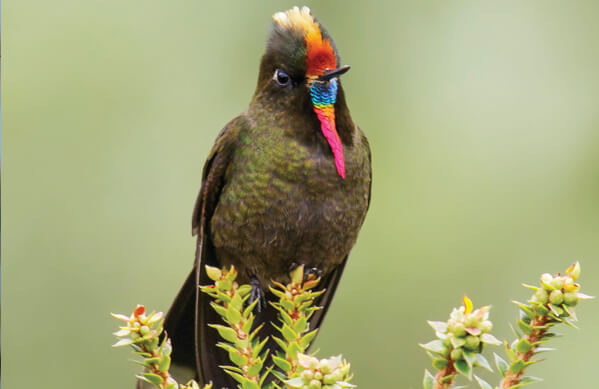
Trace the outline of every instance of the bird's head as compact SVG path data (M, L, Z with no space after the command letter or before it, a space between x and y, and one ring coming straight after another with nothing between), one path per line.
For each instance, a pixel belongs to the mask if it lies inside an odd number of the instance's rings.
M287 11L273 14L273 26L268 40L266 52L262 59L256 95L266 97L268 100L286 110L292 109L301 110L309 106L310 114L318 117L322 134L326 139L333 153L336 168L339 175L345 179L345 165L342 143L336 127L335 106L340 88L339 77L349 70L349 66L341 66L338 54L332 39L324 28L314 17L308 7L295 7Z

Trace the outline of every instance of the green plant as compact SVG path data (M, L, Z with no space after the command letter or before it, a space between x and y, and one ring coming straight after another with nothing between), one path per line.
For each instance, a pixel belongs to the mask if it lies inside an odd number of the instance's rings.
M218 346L228 351L231 365L221 367L236 380L240 389L339 389L356 387L348 382L351 378L350 366L340 355L323 360L306 354L307 348L318 330L309 331L309 319L318 308L314 303L323 291L313 292L319 281L313 274L305 274L302 265L291 273L290 282L286 285L274 282L270 290L279 300L270 303L279 311L277 323L272 323L281 335L273 338L279 347L278 351L263 350L267 340L259 338L261 326L254 327L255 316L253 312L257 302L249 303L252 286L236 284L237 272L235 268L225 269L206 267L208 276L214 281L213 285L202 286L201 290L213 298L212 307L221 317L223 322L212 324L222 339ZM492 366L483 354L487 346L504 345L506 359L494 352L494 362L501 376L497 389L516 389L541 379L524 375L529 366L539 361L535 358L539 353L553 350L543 346L555 336L551 329L561 323L574 327L577 318L573 309L579 301L594 298L580 292L580 286L577 282L581 272L580 263L575 263L562 275L542 274L539 286L523 285L535 292L527 303L513 302L519 307L520 315L515 331L516 339L510 343L500 341L491 334L494 325L490 320L490 306L485 306L475 309L470 298L464 297L462 306L453 309L447 321L429 321L429 325L435 330L436 340L421 345L431 358L435 374L425 370L423 385L425 389L457 389L455 382L459 375L475 381L483 389L493 389L492 385L473 373L478 367L492 371ZM177 383L169 374L171 347L170 341L165 337L160 341L163 330L163 315L160 311L146 314L144 306L138 306L130 316L112 314L125 323L115 334L120 340L113 346L130 346L142 359L139 363L145 370L136 377L161 389L200 389L194 380L184 384ZM275 382L264 384L270 374L276 378ZM201 389L211 389L210 384Z
M458 388L453 385L456 377L461 374L470 380L474 378L482 389L493 389L492 385L472 373L477 366L492 370L490 365L482 353L484 344L497 345L503 344L507 355L507 361L494 352L495 364L502 378L496 388L505 389L515 389L540 380L539 378L523 375L529 366L538 362L535 358L539 353L553 350L543 346L556 335L549 330L554 326L563 323L573 327L577 318L573 309L580 300L593 298L580 292L580 285L576 283L582 271L578 262L566 270L565 274L552 275L548 273L542 274L539 286L523 285L536 293L526 303L514 302L519 308L520 316L515 330L516 338L512 343L498 341L490 332L493 326L489 318L489 307L483 307L473 311L472 302L465 296L463 306L453 310L447 322L429 322L435 331L437 339L422 345L432 359L432 365L438 372L434 375L426 369L423 383L424 389L441 389Z
M262 325L254 327L254 312L257 301L250 303L251 285L238 285L236 281L237 272L234 267L220 269L206 266L207 274L214 281L213 285L202 286L201 290L213 298L212 307L221 316L223 323L210 325L218 331L222 341L217 344L229 353L230 365L221 367L238 382L241 389L284 388L319 389L339 389L355 387L347 381L351 380L350 365L340 356L320 360L304 353L318 330L309 331L309 319L318 308L314 302L325 290L313 292L319 281L313 274L304 274L304 266L299 266L291 274L290 283L286 285L274 282L270 290L279 300L270 303L279 311L278 323L272 323L281 335L273 338L281 349L269 357L269 350L263 350L268 338L261 339L259 335ZM176 382L168 373L172 349L168 338L159 343L164 318L161 312L145 315L145 308L139 305L130 316L112 314L118 319L126 322L115 335L120 339L114 346L131 346L142 359L139 363L146 369L136 377L162 389L199 389L198 383L192 381L183 385ZM266 378L272 373L277 381L265 384Z

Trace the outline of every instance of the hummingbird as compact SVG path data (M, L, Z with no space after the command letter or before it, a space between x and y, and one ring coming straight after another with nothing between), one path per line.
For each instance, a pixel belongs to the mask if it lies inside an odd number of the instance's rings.
M211 284L204 266L221 267L234 265L238 272L237 282L252 284L252 299L261 299L255 325L271 322L276 318L276 310L265 302L274 298L267 289L271 281L288 282L290 270L295 266L302 265L317 272L326 291L317 302L322 308L311 317L310 330L320 327L334 294L369 207L372 180L370 147L366 136L353 121L347 105L340 77L349 70L349 66L343 66L332 38L307 7L295 8L274 14L265 52L261 60L256 90L247 110L229 122L218 135L203 168L201 186L192 217L192 232L197 237L196 254L193 267L166 316L165 329L173 344L172 374L183 381L194 377L202 386L212 381L215 388L235 388L237 383L218 366L229 364L228 353L217 347L218 333L209 324L222 321L210 305L210 297L199 291L199 286ZM259 335L263 338L274 333L274 328L268 323ZM276 343L270 342L271 351L277 348Z

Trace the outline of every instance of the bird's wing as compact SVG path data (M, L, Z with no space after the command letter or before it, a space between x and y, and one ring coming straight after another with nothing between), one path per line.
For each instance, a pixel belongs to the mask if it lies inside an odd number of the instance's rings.
M193 268L174 301L165 319L165 329L173 344L172 362L175 368L174 373L181 372L179 379L184 382L192 377L198 380L201 387L210 381L218 384L231 382L231 378L218 366L228 362L228 357L222 349L216 347L218 340L216 332L210 329L207 332L207 323L218 323L220 319L210 306L210 298L199 290L198 285L206 285L212 282L206 275L205 265L220 267L209 238L210 232L210 220L218 203L219 194L226 182L226 174L234 146L240 132L249 125L243 114L227 124L218 136L203 169L202 183L194 209L192 223L192 231L197 237L196 255Z

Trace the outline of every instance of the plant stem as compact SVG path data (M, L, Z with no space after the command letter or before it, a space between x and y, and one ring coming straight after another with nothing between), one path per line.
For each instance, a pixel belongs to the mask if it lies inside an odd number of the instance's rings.
M548 329L543 327L549 322L549 316L536 316L531 322L532 333L523 337L533 346L525 353L517 353L517 360L521 360L526 363L529 362L534 355L537 348L536 343L542 340ZM505 376L500 383L500 389L507 389L519 383L524 373L525 369L522 369L517 373L508 370Z
M446 389L450 388L453 383L456 372L457 373L454 367L452 360L449 360L447 366L438 372L435 376L435 384L434 389Z

